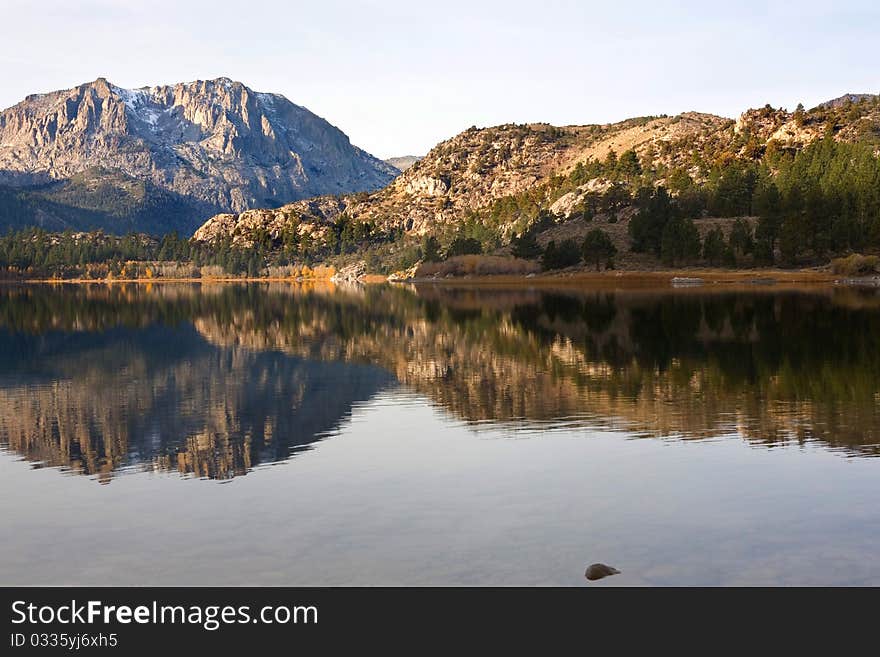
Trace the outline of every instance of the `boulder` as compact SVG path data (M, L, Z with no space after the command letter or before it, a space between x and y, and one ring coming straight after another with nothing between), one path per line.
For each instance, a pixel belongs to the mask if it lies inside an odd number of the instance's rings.
M366 274L366 263L362 260L339 269L331 278L331 281L338 283L341 282L356 282L361 280Z
M387 277L388 282L401 282L414 279L421 263L417 263L408 269L394 272Z

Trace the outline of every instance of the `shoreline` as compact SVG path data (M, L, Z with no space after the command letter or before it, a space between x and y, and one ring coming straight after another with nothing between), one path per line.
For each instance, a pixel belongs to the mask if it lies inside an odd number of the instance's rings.
M787 270L771 269L737 270L696 269L690 270L616 271L593 272L583 271L528 275L503 275L469 276L449 278L418 278L400 282L419 284L455 284L464 283L476 285L494 284L503 285L541 285L545 284L564 285L596 284L653 285L661 282L672 287L674 279L680 279L681 287L695 287L733 283L747 283L753 285L771 285L779 283L823 284L834 284L843 278L830 272L811 270Z
M835 285L852 285L853 278L835 274L829 271L768 269L736 270L710 269L688 269L684 270L624 271L617 270L600 272L580 271L542 273L526 275L518 274L469 275L454 277L423 277L390 281L383 275L368 275L355 282L366 284L392 284L488 286L492 285L533 287L538 286L598 285L617 284L632 286L664 284L675 287L696 287L726 284L772 285L776 284ZM0 279L0 284L82 285L208 284L255 283L344 284L349 281L334 281L330 278L250 277L231 277L142 278L122 279L44 278ZM675 286L674 279L681 279Z

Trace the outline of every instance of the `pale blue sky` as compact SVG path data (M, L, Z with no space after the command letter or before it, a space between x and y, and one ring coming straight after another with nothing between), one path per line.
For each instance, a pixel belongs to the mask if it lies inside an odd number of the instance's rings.
M66 88L102 76L125 87L228 76L259 90L277 92L323 116L346 132L354 143L381 157L425 152L436 143L472 125L543 121L560 125L615 121L631 116L697 110L734 116L747 107L767 104L792 108L800 101L809 106L847 92L880 92L880 4L876 0L805 2L657 2L625 0L597 3L568 0L437 2L385 0L342 1L217 0L0 0L0 107L10 106L30 93Z

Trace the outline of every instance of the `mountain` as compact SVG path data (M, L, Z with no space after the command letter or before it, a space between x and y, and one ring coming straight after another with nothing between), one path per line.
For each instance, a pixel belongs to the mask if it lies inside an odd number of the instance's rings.
M101 78L68 90L30 96L0 114L0 228L36 223L51 228L102 228L115 232L134 230L157 233L173 229L189 234L205 217L218 212L239 212L255 207L275 206L318 195L371 191L385 186L399 171L351 144L348 137L332 124L277 94L256 92L242 84L225 78L127 90Z
M418 161L422 159L422 156L407 155L405 156L401 156L389 158L383 161L402 172L405 171Z
M471 128L440 144L382 189L367 195L349 195L300 201L278 209L269 208L213 217L194 234L195 240L212 241L223 236L244 247L253 243L254 234L267 235L279 246L284 235L306 237L314 256L339 251L344 224L367 224L373 236L399 244L427 234L436 235L445 247L456 234L478 239L485 250L497 251L544 216L553 224L578 225L575 233L555 236L581 239L595 217L628 249L627 223L637 210L639 188L665 186L681 200L685 213L694 218L749 216L755 181L760 174L769 176L787 189L808 175L820 176L834 173L817 165L804 173L792 168L795 155L830 136L832 144L858 144L866 156L859 184L865 188L864 170L877 177L877 154L880 150L880 96L859 95L822 105L807 112L764 107L745 111L736 120L699 112L634 118L611 124L556 127L548 124L504 125L486 128ZM821 157L845 160L856 155L825 153ZM729 221L720 228L729 232Z
M880 95L868 94L856 94L850 93L822 103L817 107L822 109L837 108L855 103L856 104L865 101L876 101L880 96Z

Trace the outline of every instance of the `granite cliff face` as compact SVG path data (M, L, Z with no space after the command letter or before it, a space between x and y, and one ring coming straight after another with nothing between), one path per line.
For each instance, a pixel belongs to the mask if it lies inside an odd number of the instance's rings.
M352 145L345 134L322 118L276 94L258 92L227 78L125 90L101 78L68 90L30 96L17 105L0 113L0 185L16 187L51 184L36 194L45 223L52 227L75 224L62 209L50 207L63 196L62 205L120 216L123 231L132 228L152 232L148 217L125 222L135 212L123 202L99 203L95 197L133 199L135 206L157 198L178 202L178 229L189 232L212 213L278 205L313 196L377 190L397 176L398 170Z

